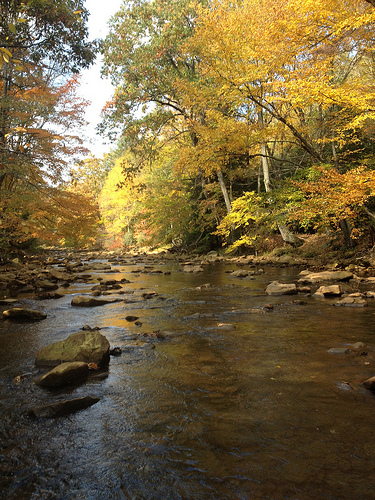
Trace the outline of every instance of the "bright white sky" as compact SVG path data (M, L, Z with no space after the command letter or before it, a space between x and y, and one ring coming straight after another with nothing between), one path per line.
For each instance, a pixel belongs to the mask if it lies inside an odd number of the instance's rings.
M113 88L108 80L102 79L100 75L101 63L99 56L96 64L89 69L82 72L80 95L92 103L88 108L86 114L86 119L89 123L88 127L82 131L83 135L87 137L88 141L85 145L92 153L96 157L101 158L103 154L109 152L112 146L107 140L107 144L104 139L96 134L95 128L100 121L100 113L106 102L110 99L113 94ZM107 24L109 20L121 7L123 0L91 0L85 0L85 6L90 13L88 24L90 39L100 38L104 38L108 31Z

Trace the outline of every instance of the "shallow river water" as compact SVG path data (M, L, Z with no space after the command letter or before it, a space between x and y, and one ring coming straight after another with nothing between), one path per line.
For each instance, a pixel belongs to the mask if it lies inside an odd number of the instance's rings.
M0 499L131 499L140 500L273 499L375 499L375 396L360 384L375 373L375 300L366 308L334 308L331 301L305 297L306 305L293 304L294 296L267 297L263 291L270 281L293 282L301 269L264 268L265 273L252 278L237 279L225 272L236 267L227 264L212 264L199 274L182 273L180 264L168 263L155 264L161 274L133 273L142 263L114 266L110 274L90 272L93 283L72 285L61 299L40 301L26 298L22 304L48 312L48 319L34 323L0 322ZM99 326L111 345L122 347L122 356L111 358L108 377L91 377L85 384L52 391L36 386L31 379L39 373L33 363L37 349L79 331L84 324ZM119 296L127 301L88 309L70 306L72 294L88 293L98 277L130 280L122 289L131 293ZM87 395L101 398L94 406L69 416L55 419L30 419L26 411L33 405ZM346 346L359 341L367 343L366 355L326 353L329 348ZM169 332L168 339L148 342L139 334L157 330ZM129 314L139 317L144 325L138 327L124 319ZM18 385L12 379L22 373L33 373ZM160 294L146 301L140 295L147 290ZM273 303L273 311L265 312L255 308ZM232 323L236 329L220 329L219 323ZM212 284L209 288L196 289L206 283Z

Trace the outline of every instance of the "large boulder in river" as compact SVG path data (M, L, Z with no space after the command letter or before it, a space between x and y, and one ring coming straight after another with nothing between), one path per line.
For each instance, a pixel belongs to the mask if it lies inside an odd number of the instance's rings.
M17 308L14 308L3 311L3 318L18 321L36 321L44 319L47 317L47 314L39 311L28 309L15 307Z
M118 302L121 300L117 299L109 298L105 299L103 298L99 299L92 296L76 296L71 300L71 305L77 307L95 307L108 304L111 303Z
M87 377L89 373L89 368L87 363L80 361L74 362L66 362L59 365L54 368L47 373L36 379L34 381L35 384L43 387L59 387L64 386L68 384L76 382L83 379Z
M298 291L296 285L292 283L293 284L285 284L274 281L269 284L266 289L266 294L271 295L292 295L297 294Z
M108 365L110 357L109 353L110 345L107 339L97 331L82 331L71 335L65 340L54 343L39 350L36 355L36 366L56 366L62 363L79 361L87 363L94 363L99 366Z

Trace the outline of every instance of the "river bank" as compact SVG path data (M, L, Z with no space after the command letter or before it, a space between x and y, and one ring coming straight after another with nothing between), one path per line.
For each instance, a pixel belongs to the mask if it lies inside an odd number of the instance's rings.
M320 247L316 254L309 258L302 256L300 250L288 246L278 248L273 252L262 255L247 255L233 256L217 251L212 251L205 255L197 255L177 254L162 250L145 252L109 251L102 250L96 251L85 250L75 251L69 251L57 249L44 250L34 255L24 254L20 257L5 259L0 263L0 293L2 297L10 299L20 295L34 293L40 297L58 298L55 291L58 287L56 283L63 287L67 287L77 278L83 283L87 277L83 276L76 277L75 274L92 271L105 270L111 264L146 262L150 265L163 261L184 265L192 265L191 272L194 272L194 266L207 266L218 262L231 264L237 267L254 266L297 267L313 270L348 270L353 272L359 277L366 277L375 276L375 256L370 252L358 254L335 252L328 254ZM319 243L315 242L313 247L317 250ZM94 264L90 264L95 261L101 261ZM302 254L309 253L305 250Z

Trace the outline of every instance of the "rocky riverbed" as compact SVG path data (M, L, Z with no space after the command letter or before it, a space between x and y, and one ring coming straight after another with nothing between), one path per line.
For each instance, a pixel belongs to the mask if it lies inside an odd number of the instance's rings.
M0 373L4 421L0 469L3 474L2 492L25 497L61 498L72 493L87 498L201 498L217 494L217 498L258 497L284 498L288 491L299 498L332 498L366 498L365 470L370 460L368 440L374 397L375 354L373 345L375 273L370 266L318 269L308 263L286 259L226 258L215 253L197 259L164 255L131 255L84 253L67 255L58 253L22 264L10 261L0 268L2 303ZM72 465L72 453L57 436L56 429L72 450L80 450L79 464L87 477L82 484ZM270 470L277 471L277 483L270 482ZM361 467L350 459L355 453L360 457ZM107 458L104 464L97 459L104 454ZM107 484L99 494L99 484ZM349 462L353 471L347 476ZM348 435L348 427L357 431Z

